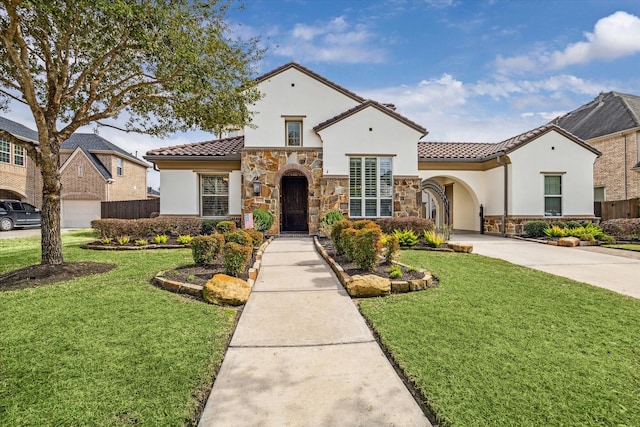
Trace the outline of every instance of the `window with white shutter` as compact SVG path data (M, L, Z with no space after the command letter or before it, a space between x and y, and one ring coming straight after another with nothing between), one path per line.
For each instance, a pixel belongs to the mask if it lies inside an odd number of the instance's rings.
M388 157L350 157L349 180L350 202L350 217L387 217L392 216L393 182L392 171L392 159Z

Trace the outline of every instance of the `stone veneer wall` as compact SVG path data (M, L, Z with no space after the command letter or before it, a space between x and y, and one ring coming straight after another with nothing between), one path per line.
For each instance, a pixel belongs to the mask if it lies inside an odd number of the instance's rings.
M422 192L420 188L421 178L417 176L413 177L406 177L398 176L394 178L394 198L393 215L397 217L420 217L422 210Z
M330 210L340 210L347 217L349 207L348 176L344 175L323 176L322 150L302 147L290 148L281 148L242 149L241 159L243 213L248 213L258 208L270 211L275 217L274 223L267 234L280 234L280 184L282 176L291 175L306 176L309 183L309 212L309 234L317 234L320 230L320 218ZM422 202L421 179L416 176L394 176L394 216L405 217L420 217ZM258 196L253 195L253 182L256 177L262 182L262 193Z
M506 221L506 234L511 235L524 233L524 224L531 221L546 221L550 223L556 222L579 221L590 221L595 223L599 223L599 218L593 216L575 217L563 217L559 218L553 217L517 217L507 216ZM500 234L502 231L502 216L484 216L484 232L488 234Z

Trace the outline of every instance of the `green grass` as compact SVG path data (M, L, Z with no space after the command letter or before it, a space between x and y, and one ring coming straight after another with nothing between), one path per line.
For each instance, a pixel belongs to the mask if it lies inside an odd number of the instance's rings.
M604 247L616 249L620 249L632 251L640 252L640 244L613 244L609 245L604 245Z
M361 301L361 308L409 378L413 380L444 425L465 426L640 425L640 301L605 290L505 262L476 255L404 251L401 257L402 262L431 270L441 280L438 287L427 291Z
M189 250L105 251L82 250L79 245L93 239L89 232L63 233L65 261L92 261L118 264L116 268L107 273L38 288L0 293L0 425L68 426L73 425L123 425L174 426L188 424L211 383L214 369L220 362L235 320L235 311L186 299L151 286L148 281L159 271L192 262ZM0 273L39 262L39 237L0 240Z

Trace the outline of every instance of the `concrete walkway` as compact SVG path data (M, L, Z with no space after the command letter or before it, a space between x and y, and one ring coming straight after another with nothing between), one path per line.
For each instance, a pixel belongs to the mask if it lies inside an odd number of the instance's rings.
M264 254L260 273L242 314L199 424L200 427L221 426L431 426L429 422L381 350L354 304L325 262L315 251L311 238L277 238L268 247Z
M450 241L471 242L474 246L473 252L482 255L503 259L515 264L521 265L608 289L629 296L640 298L640 255L629 251L615 250L596 247L586 247L566 248L507 238L474 234L455 234Z

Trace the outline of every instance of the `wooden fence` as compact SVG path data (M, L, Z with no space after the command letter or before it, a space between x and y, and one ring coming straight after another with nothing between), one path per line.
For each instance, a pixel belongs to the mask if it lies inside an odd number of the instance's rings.
M610 219L627 218L636 218L640 217L640 198L617 201L594 202L594 215L600 217L603 222Z
M101 218L108 218L133 219L144 218L149 218L153 212L160 212L160 199L146 199L144 200L117 201L101 202Z

